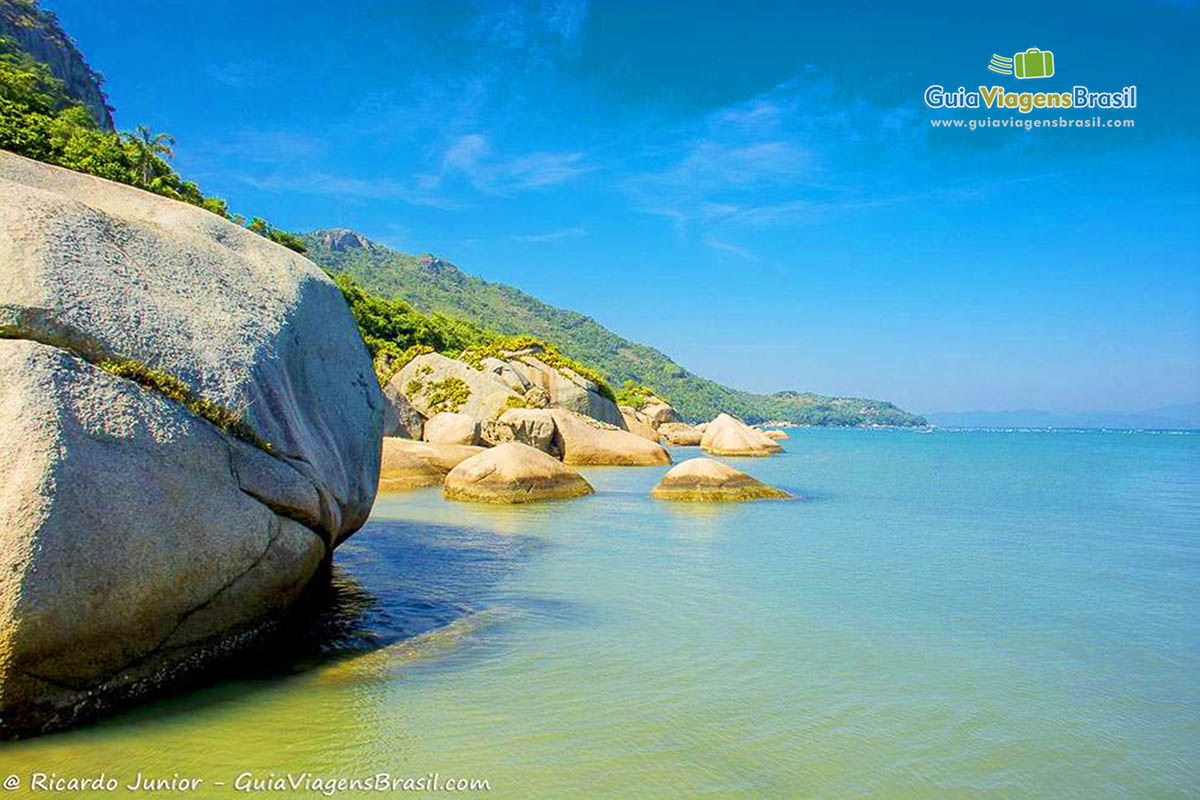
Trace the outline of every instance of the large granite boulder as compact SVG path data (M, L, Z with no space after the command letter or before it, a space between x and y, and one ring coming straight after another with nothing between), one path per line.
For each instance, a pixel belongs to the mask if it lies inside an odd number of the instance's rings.
M0 152L0 467L5 477L0 506L0 735L16 735L65 725L147 692L272 628L338 544L364 522L376 497L384 403L367 353L337 287L307 259L206 211L129 187Z
M578 465L646 466L671 464L670 456L664 448L626 430L602 424L591 418L562 409L553 409L549 412L555 423L555 445L562 454L564 463Z
M448 499L473 502L515 504L579 497L593 493L593 489L578 472L540 450L518 442L509 442L487 450L460 463L445 478L444 494Z
M784 431L775 429L770 429L762 431L765 436L775 441L790 439L790 435Z
M653 442L657 444L660 442L660 437L658 432L648 424L639 419L638 414L635 410L630 407L620 407L621 412L627 428L632 433Z
M713 459L697 458L684 461L669 470L651 492L651 496L657 499L687 501L716 502L767 499L791 499L792 495L785 491L769 486L746 474Z
M475 418L465 414L447 411L436 414L424 424L423 440L427 442L441 444L468 445L477 445L481 443L480 432L480 423Z
M762 433L751 428L739 420L723 412L708 424L704 431L700 446L710 454L728 456L767 456L782 451L782 447Z
M529 383L514 368L511 364L504 360L494 357L486 357L481 360L481 371L488 375L501 384L514 395L523 397L531 387Z
M572 411L621 428L625 427L624 420L615 402L601 393L599 385L566 367L558 368L549 365L539 357L543 353L537 348L511 353L506 362L532 387L538 387L548 394L550 407Z
M679 417L675 409L668 403L652 395L638 413L641 420L646 424L656 429L665 423L680 422Z
M555 444L556 425L552 414L549 410L516 408L506 411L499 419L499 424L505 427L511 432L513 440L533 447L556 457L562 456Z
M699 429L682 422L667 422L660 425L657 430L667 444L674 446L699 446L702 440L703 434Z
M381 492L405 491L442 483L446 474L461 462L483 451L483 447L451 444L436 444L395 437L384 437L383 442L379 486Z
M454 412L468 415L481 422L495 418L515 393L494 374L475 369L465 362L436 353L429 353L412 358L388 383L399 388L406 396L414 409L426 418L430 418L441 412Z

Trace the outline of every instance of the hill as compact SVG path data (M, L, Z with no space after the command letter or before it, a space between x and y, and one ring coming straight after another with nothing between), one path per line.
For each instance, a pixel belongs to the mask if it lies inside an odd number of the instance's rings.
M104 78L90 67L73 41L62 28L54 13L40 8L35 0L0 0L0 39L7 39L38 62L45 64L51 74L62 82L65 96L84 105L101 129L110 132L114 130L112 112L102 88Z
M316 231L304 236L308 256L332 273L347 273L367 290L391 298L403 299L421 312L440 312L507 335L532 335L553 344L570 357L599 371L615 387L629 380L652 387L666 396L683 416L692 420L708 419L724 410L754 422L777 420L816 425L848 425L879 424L904 426L923 425L924 419L882 401L859 398L832 397L806 392L782 392L764 395L737 390L694 375L656 349L624 339L583 314L551 306L511 286L488 281L460 270L456 265L432 255L412 255L394 251L346 228Z

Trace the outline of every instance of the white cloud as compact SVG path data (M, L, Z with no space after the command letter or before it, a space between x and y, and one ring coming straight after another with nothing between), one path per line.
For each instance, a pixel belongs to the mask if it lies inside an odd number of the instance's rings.
M449 176L462 175L478 190L493 194L506 194L518 190L543 188L564 182L595 168L585 162L583 152L536 152L505 158L495 157L489 142L483 135L475 133L461 136L449 146L442 159L442 172L437 184Z
M535 234L514 234L509 237L514 241L524 243L551 243L560 241L564 239L587 235L586 230L580 227L571 227L564 229L547 233Z
M758 261L758 257L748 250L734 244L716 239L710 236L706 236L701 240L705 245L719 251L730 253L748 261Z

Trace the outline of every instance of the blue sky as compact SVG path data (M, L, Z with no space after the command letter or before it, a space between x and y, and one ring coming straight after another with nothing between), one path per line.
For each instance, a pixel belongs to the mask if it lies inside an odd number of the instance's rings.
M1200 399L1200 168L1197 155L1200 7L1188 2L1005 5L978 13L972 4L622 2L328 3L47 0L106 83L119 128L145 124L177 136L177 168L238 210L298 231L344 225L406 252L435 252L466 269L592 316L622 335L654 345L699 374L752 390L799 389L887 398L917 411L977 409L1134 410ZM1098 113L1135 122L1134 130L932 130L930 118L1018 117L1017 112L937 112L924 107L923 92L934 82L952 88L999 84L1012 91L1138 88L1138 108ZM1020 81L987 72L988 59L1032 47L1055 52L1055 78Z

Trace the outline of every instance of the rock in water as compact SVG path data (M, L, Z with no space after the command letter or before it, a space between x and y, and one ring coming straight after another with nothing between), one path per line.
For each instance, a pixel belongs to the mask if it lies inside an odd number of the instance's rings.
M703 434L700 430L682 422L668 422L661 424L658 428L658 432L667 444L674 446L700 446Z
M769 486L746 474L713 459L697 458L684 461L669 470L651 492L653 498L667 500L715 502L726 501L742 501L764 499L791 499L792 495L782 490Z
M756 431L730 415L722 413L705 427L700 447L711 454L726 456L766 456L782 451L782 447L760 432Z
M322 271L297 254L201 209L129 187L0 152L0 468L5 476L0 513L0 735L18 735L66 725L143 693L260 634L291 605L337 544L364 523L375 498L384 403L369 358L340 292Z
M540 450L518 442L509 442L487 450L460 463L446 475L444 493L448 499L483 503L514 504L580 497L593 493L593 489L579 473Z
M380 492L403 491L440 484L448 472L463 461L483 451L482 447L447 444L436 444L386 436L383 441L379 488Z
M663 447L627 431L610 426L606 426L588 417L562 409L553 409L549 412L555 423L555 445L562 454L564 463L578 465L650 466L671 464L670 456Z
M790 435L784 431L771 429L763 431L763 434L767 437L773 440L785 440L790 439Z
M426 442L442 444L471 445L480 445L480 423L474 418L468 415L452 412L442 412L437 414L425 423L423 437Z

